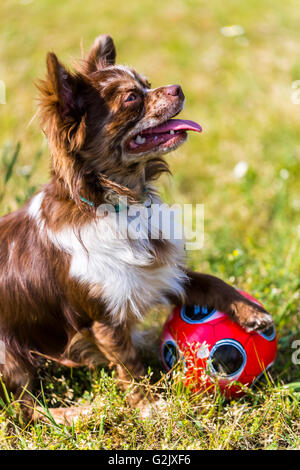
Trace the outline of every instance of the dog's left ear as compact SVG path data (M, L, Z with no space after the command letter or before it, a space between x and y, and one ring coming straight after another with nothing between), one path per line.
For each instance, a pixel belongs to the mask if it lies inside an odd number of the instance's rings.
M88 72L91 73L110 65L114 65L116 57L116 51L114 43L112 38L108 35L101 35L96 38L87 58Z
M57 58L55 54L51 52L47 56L47 72L46 80L40 80L37 84L40 94L40 113L42 126L47 133L49 142L52 141L59 147L64 146L70 153L79 150L83 145L86 133L86 116L82 97L83 91L87 85L80 77L69 72Z
M52 89L51 91L53 94L53 101L57 100L57 104L59 104L59 110L62 117L64 117L73 114L76 110L76 104L75 92L76 82L74 78L58 60L54 53L49 52L47 56L48 84Z

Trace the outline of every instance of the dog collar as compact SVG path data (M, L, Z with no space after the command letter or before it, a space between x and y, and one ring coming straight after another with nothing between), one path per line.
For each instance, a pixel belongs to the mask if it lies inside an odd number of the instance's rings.
M123 210L127 208L127 205L123 204L115 204L113 205L116 213L118 213ZM96 207L94 203L94 202L88 200L82 196L80 196L80 199L87 204L92 207Z
M150 204L147 204L146 208L147 207L151 206L152 202L152 197L150 193L149 194L147 189L146 188L143 192L142 202L143 204L146 200L148 196L150 200ZM113 205L116 213L120 213L119 212L124 210L127 209L127 206L128 205L120 203L122 204L115 204ZM87 204L92 207L96 207L94 203L94 202L88 200L82 196L80 196L80 199Z
M87 204L93 207L96 205L91 201L88 200L82 196L80 196L80 199Z

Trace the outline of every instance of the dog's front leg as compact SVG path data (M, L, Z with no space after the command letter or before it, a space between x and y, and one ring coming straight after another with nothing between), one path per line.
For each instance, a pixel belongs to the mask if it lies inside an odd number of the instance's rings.
M93 324L92 329L98 348L106 358L111 366L115 367L117 371L118 385L125 390L126 390L133 381L138 382L145 373L144 368L139 358L132 341L130 328L122 326L118 327L97 321ZM133 389L128 398L129 403L133 406L136 406L146 395L138 384L132 388Z
M270 314L260 306L248 300L237 290L220 279L214 276L186 270L187 280L185 286L185 302L189 305L205 305L213 307L229 315L233 320L237 322L248 330L263 330L271 326L273 322ZM171 299L175 304L179 304L179 299Z
M144 368L132 343L130 329L123 327L116 327L106 323L95 321L89 332L85 331L81 333L80 341L75 348L75 357L78 359L87 359L87 365L96 365L98 357L104 359L100 362L116 367L118 378L118 383L120 387L126 390L132 382L139 382L144 373ZM90 405L84 406L74 406L67 408L62 407L49 410L56 423L67 424L71 425L73 421L86 414L91 413L92 409ZM128 396L128 401L130 405L137 406L142 409L147 406L151 397L144 393L142 388L137 383ZM34 420L45 419L45 411L40 407L35 407ZM95 354L94 347L98 348L98 355ZM89 350L92 354L90 359L88 354Z

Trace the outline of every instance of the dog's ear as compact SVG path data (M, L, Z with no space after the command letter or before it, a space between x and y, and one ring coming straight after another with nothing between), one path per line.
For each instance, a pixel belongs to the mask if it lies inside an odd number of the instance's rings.
M66 69L58 60L54 53L48 53L47 58L47 67L48 73L47 82L50 89L49 92L52 93L53 100L55 100L58 102L62 118L74 114L77 110L76 89L76 85L77 85L75 77L70 74Z
M101 35L96 38L87 58L88 71L91 73L96 71L107 66L115 64L116 55L116 51L114 43L112 38L108 35Z
M37 83L38 88L40 92L40 110L42 126L47 133L50 140L52 136L57 145L65 145L68 151L77 151L82 145L85 138L85 125L86 118L82 96L83 92L87 85L80 76L71 74L60 62L54 53L48 53L47 58L47 75L46 80L42 80ZM55 132L51 131L55 128Z

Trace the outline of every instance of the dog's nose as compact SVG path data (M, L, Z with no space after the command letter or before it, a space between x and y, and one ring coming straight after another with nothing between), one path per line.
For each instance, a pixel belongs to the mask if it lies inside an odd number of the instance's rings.
M184 98L184 95L181 86L176 84L177 85L171 85L167 87L166 86L166 91L168 95L176 96L182 99Z

